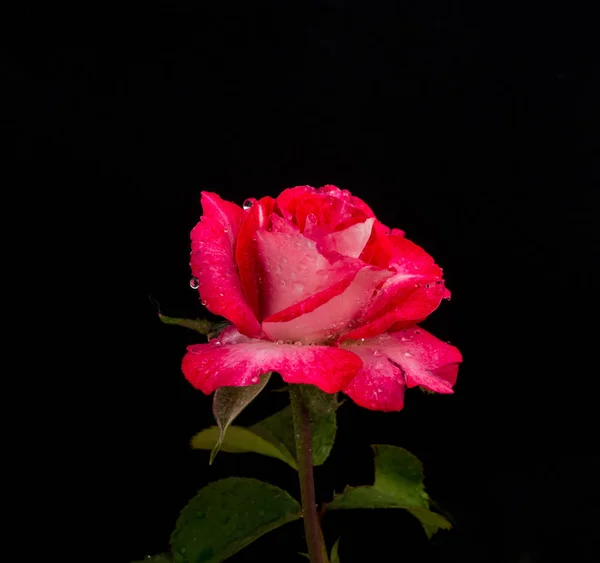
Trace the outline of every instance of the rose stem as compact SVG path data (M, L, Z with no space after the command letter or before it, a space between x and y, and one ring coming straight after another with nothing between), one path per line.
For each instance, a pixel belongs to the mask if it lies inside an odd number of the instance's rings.
M303 514L304 526L310 561L312 563L327 563L327 556L316 505L312 457L312 446L309 414L298 385L290 385L290 394L293 417L296 450Z

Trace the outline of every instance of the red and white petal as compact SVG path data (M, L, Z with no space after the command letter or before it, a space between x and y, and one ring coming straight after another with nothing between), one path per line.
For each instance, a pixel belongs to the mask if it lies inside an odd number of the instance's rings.
M332 291L327 294L328 300L315 308L307 307L305 303L300 303L281 313L264 319L262 325L264 333L272 340L287 340L307 342L315 342L336 340L340 334L348 330L350 325L370 300L376 287L392 274L387 271L367 266L361 269L347 285L341 283L335 287L336 292Z
M323 346L280 344L263 340L238 337L236 329L232 327L224 332L219 338L208 343L189 346L182 363L182 369L185 376L194 387L208 395L222 386L246 386L258 383L260 375L269 371L277 371L286 382L296 384L311 384L330 394L341 390L355 377L362 364L360 358L348 350Z
M347 395L358 405L371 410L388 411L400 411L404 405L405 380L402 371L387 359L377 347L360 344L343 347L353 352L362 359L363 364L357 375L343 391Z
M244 210L236 204L223 199L215 193L203 191L201 194L201 202L203 210L203 216L208 217L216 221L228 234L230 239L234 241L237 236L238 232L245 215Z
M191 233L192 249L190 264L193 276L198 279L198 288L201 298L208 309L215 314L223 316L235 324L241 332L250 336L260 336L262 331L259 323L243 292L241 282L234 260L234 240L229 230L235 227L231 223L229 228L224 228L222 223L219 219L204 215Z
M340 256L326 256L318 251L316 242L299 233L292 233L259 231L254 234L257 240L258 258L263 274L261 313L263 319L301 302L348 278L352 279L362 264L356 259L346 259Z
M375 218L368 218L363 222L355 224L343 230L332 232L319 239L319 245L321 250L332 251L337 252L345 256L356 258L360 256L371 235L373 225Z
M384 255L388 253L391 247L396 254L390 259L389 268L396 272L379 289L377 294L362 313L358 321L359 327L343 338L350 339L368 338L384 332L397 323L414 323L422 321L437 308L447 293L442 280L443 271L424 250L400 235L387 235L386 249Z
M462 355L456 347L441 341L431 334L419 328L415 327L397 332L386 333L374 338L366 340L361 344L353 343L343 347L356 352L356 347L365 346L375 349L394 363L402 370L408 387L420 386L438 393L454 393L452 388L456 381L459 365L462 361Z
M448 292L441 282L416 287L411 283L407 286L400 283L395 287L391 284L394 290L393 294L388 297L390 302L386 305L381 296L381 291L377 295L365 310L362 316L358 321L359 326L343 336L342 340L348 340L374 337L392 328L396 330L409 327L421 322L435 310ZM393 278L389 278L388 282L392 282ZM386 289L385 283L381 290ZM388 285L387 290L392 289Z
M261 281L263 276L262 265L258 258L257 239L257 231L263 230L270 227L270 220L276 201L270 197L265 197L257 201L253 199L253 204L248 211L240 227L236 245L235 258L243 290L247 300L257 318L261 320L261 304L260 299L262 294Z

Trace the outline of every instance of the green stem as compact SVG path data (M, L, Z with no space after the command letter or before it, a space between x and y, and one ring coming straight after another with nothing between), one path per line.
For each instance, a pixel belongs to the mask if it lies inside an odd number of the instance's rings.
M290 385L290 394L293 416L296 450L305 532L309 556L311 563L328 563L328 560L316 504L312 458L312 446L309 414L298 385Z

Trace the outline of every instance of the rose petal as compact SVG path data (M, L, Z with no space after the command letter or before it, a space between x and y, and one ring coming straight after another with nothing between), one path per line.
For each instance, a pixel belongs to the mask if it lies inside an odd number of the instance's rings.
M408 387L420 386L432 391L440 393L454 393L452 388L456 381L459 364L462 360L462 356L457 348L441 341L431 334L419 328L415 327L397 332L388 332L374 338L368 339L361 344L355 342L343 345L344 348L360 354L356 349L365 346L375 349L394 363L402 370Z
M436 309L447 294L442 279L442 270L424 250L401 235L386 235L387 241L380 246L385 249L379 258L393 251L393 257L389 259L390 266L396 273L385 282L357 320L359 327L343 337L347 339L370 338L387 330L397 322L420 322ZM378 237L382 231L380 227Z
M241 224L239 215L230 202L225 202L214 194L204 192L202 196L202 205L206 213L191 233L192 248L190 264L193 276L198 280L200 296L207 308L215 314L223 316L234 323L242 333L252 336L261 336L260 324L247 301L242 290L241 282L234 261L234 237Z
M304 342L314 342L338 339L339 334L345 331L358 314L370 300L376 287L389 276L390 272L369 266L361 269L341 293L333 296L325 303L307 313L302 304L296 304L294 310L290 312L286 311L286 319L292 316L291 320L283 320L279 322L272 322L273 317L264 318L262 326L265 333L271 340L298 340ZM335 288L341 289L342 285Z
M263 276L262 265L259 259L256 238L257 231L269 228L270 220L276 201L270 197L265 197L257 201L254 201L247 213L241 225L237 241L235 257L243 290L247 300L257 318L261 320L261 298L262 294L261 281Z
M297 233L301 232L300 231L299 227L289 220L279 216L276 212L271 215L272 232Z
M359 258L366 263L386 269L395 252L394 247L389 237L390 229L379 221L375 220L372 228L371 235Z
M349 190L342 190L333 185L326 185L316 190L316 193L328 195L333 195L349 203L364 213L367 218L375 217L375 215L370 207L358 197L352 196Z
M299 233L290 233L260 231L256 233L258 253L264 279L262 288L263 294L261 316L265 318L301 302L349 277L353 277L361 266L359 260L330 255L326 256L318 251L316 242Z
M314 222L323 231L328 233L344 229L356 223L363 222L368 218L362 210L355 207L349 202L333 195L320 194L318 189L315 193L306 195L302 200L298 202L295 211L295 223L302 228L304 228L308 216L313 215L315 218Z
M421 322L438 307L446 291L443 283L435 283L428 287L400 286L394 288L393 295L389 287L391 304L393 308L385 310L386 304L379 293L365 309L365 313L357 322L360 326L352 330L341 337L342 340L348 340L366 338L371 338L391 329L397 330L409 327ZM377 311L377 305L382 305L383 311ZM368 322L369 318L375 318Z
M260 375L268 371L277 371L286 382L296 384L308 384L315 385L327 393L333 393L342 389L354 378L362 363L359 357L349 351L332 347L308 345L278 344L260 339L249 339L239 334L233 326L224 331L220 337L208 343L189 346L182 363L183 373L193 386L208 395L222 386L246 386L258 383Z
M354 345L352 346L344 346L345 349L350 350L360 357L363 363L357 375L343 391L358 405L371 410L388 411L400 411L404 405L404 393L406 385L402 371L387 359L376 346L362 345Z
M357 223L343 230L330 233L318 240L320 250L334 251L346 256L358 258L362 252L370 237L375 218L370 218L361 223Z
M308 186L299 186L291 188L285 189L276 199L277 208L285 219L292 220L295 215L296 208L297 206L307 194L312 194L315 190L315 188Z
M224 200L215 193L203 191L201 194L201 202L204 216L215 220L224 229L228 232L230 239L234 241L237 236L240 226L244 218L245 214L243 209L234 203Z

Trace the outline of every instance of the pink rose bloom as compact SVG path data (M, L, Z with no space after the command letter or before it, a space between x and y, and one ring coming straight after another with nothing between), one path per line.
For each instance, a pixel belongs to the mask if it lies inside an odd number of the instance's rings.
M405 387L419 386L438 393L452 393L461 357L459 350L417 327L449 294L444 285L442 271L423 249L406 239L402 231L384 226L362 200L331 185L318 189L302 186L284 190L277 198L248 199L242 208L209 192L202 192L203 216L192 232L191 268L203 303L209 310L230 320L233 324L208 343L189 346L181 368L192 385L208 395L222 386L246 386L258 383L260 374L276 370L288 384L313 384L329 394L342 391L361 406L385 412L403 409Z

